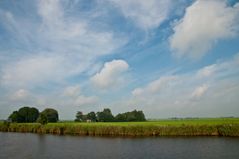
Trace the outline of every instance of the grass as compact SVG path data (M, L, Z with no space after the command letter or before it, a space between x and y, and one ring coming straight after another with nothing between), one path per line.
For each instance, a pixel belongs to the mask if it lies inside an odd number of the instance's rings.
M105 123L101 122L93 123L62 122L54 123L49 123L43 126L38 123L11 123L9 126L0 121L0 131L19 132L47 133L54 134L60 134L81 135L104 136L239 136L239 118L204 118L202 119L193 119L171 120L163 120L140 122L115 122Z

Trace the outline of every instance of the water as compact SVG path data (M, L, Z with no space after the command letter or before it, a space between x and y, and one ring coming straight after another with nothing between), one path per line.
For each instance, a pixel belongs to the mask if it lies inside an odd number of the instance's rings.
M123 138L101 137L89 137L67 136L42 135L26 133L0 133L0 158L3 159L45 159L59 159L63 158L70 159L76 159L80 158L85 159L91 159L95 158L100 159L115 159L119 158L132 159L134 158L139 159L146 159L150 158L165 159L193 159L221 159L232 158L234 159L239 158L239 138L213 137L163 137L141 138Z

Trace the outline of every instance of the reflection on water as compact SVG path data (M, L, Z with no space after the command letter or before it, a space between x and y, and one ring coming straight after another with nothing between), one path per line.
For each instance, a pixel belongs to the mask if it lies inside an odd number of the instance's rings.
M77 158L88 159L95 158L100 159L115 158L113 159L122 158L136 158L140 159L151 158L160 158L167 159L172 158L197 159L201 158L206 159L212 159L239 158L239 138L211 137L163 137L141 138L123 138L101 137L90 137L68 136L63 136L43 135L24 133L0 133L0 159L10 158L11 159L35 159L50 158L48 159L70 158L74 159Z

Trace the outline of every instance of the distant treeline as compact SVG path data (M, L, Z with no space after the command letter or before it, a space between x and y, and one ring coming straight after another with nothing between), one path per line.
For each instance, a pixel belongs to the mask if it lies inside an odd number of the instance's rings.
M130 112L121 113L115 116L112 114L110 109L106 107L103 111L95 113L93 111L87 114L84 114L80 111L77 112L75 121L78 122L114 122L139 121L146 121L143 111L139 111L135 110ZM29 107L25 106L16 111L14 111L9 115L8 120L8 121L12 122L21 123L31 123L38 122L42 124L45 124L49 122L56 122L60 119L59 118L57 110L51 108L47 108L41 112L36 108L34 107Z
M80 122L90 121L95 122L121 122L138 121L146 121L145 116L143 112L144 111L139 111L135 110L130 112L120 113L115 116L114 117L109 108L105 108L103 111L95 113L93 111L89 113L84 115L81 111L77 112L75 121Z

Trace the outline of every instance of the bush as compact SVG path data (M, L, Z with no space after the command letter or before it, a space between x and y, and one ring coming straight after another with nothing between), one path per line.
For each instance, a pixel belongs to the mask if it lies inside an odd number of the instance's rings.
M47 124L48 122L47 116L45 114L41 113L40 114L40 115L38 119L37 118L37 122L43 125Z

